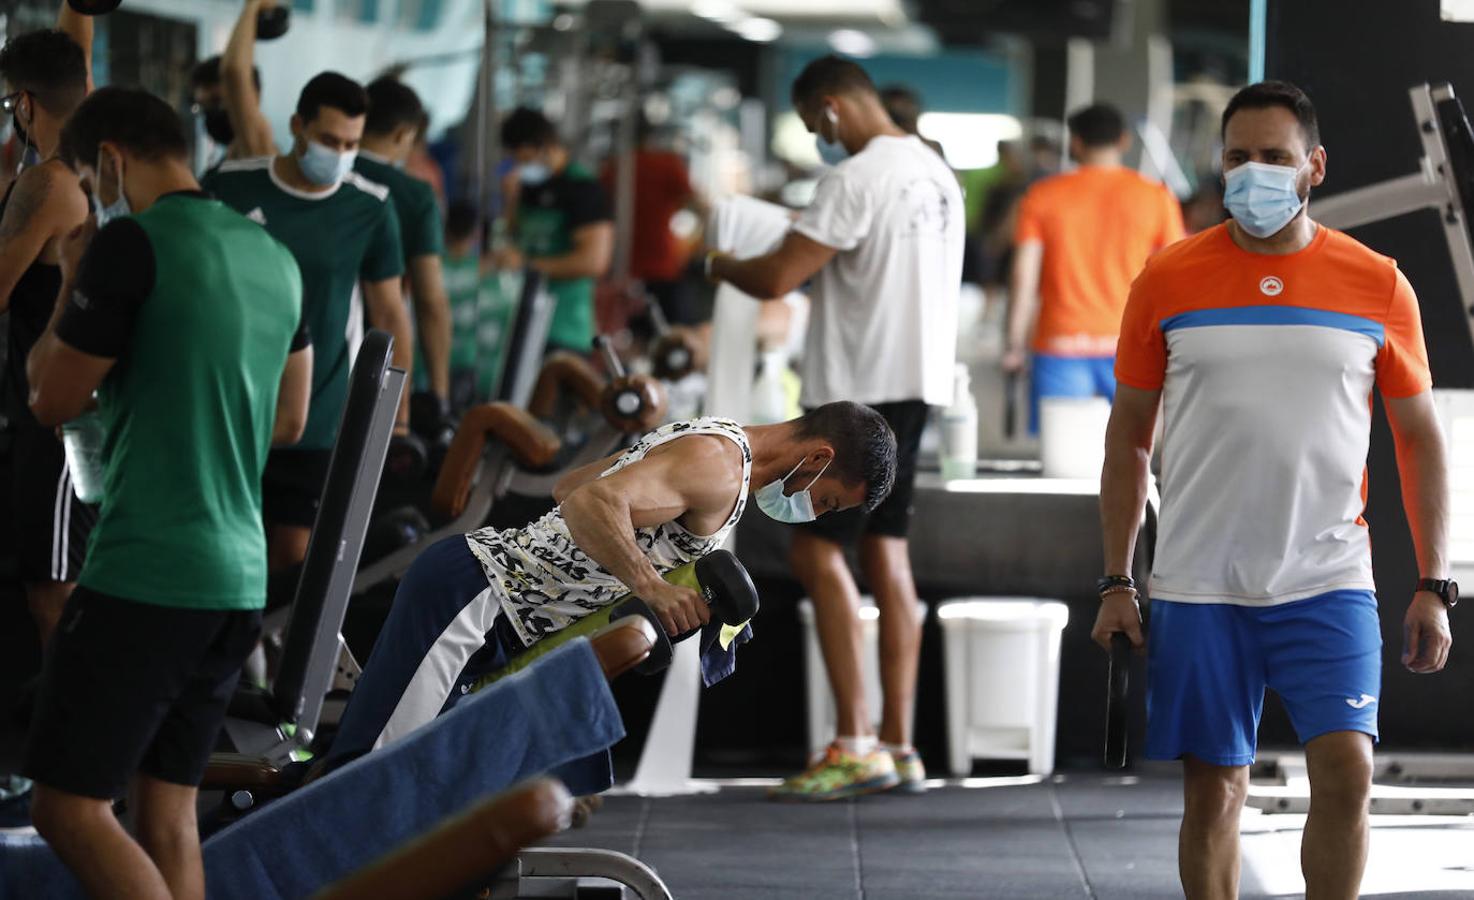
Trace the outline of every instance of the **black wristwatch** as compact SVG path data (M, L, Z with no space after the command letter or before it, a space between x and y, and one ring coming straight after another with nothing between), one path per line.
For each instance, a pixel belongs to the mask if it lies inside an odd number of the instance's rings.
M1133 577L1122 575L1108 575L1097 579L1097 590L1099 595L1103 596L1107 593L1122 589L1136 590L1136 586Z
M1427 591L1438 595L1447 609L1452 610L1457 604L1459 597L1459 592L1457 582L1451 579L1434 579L1424 578L1419 580L1416 587L1416 591Z

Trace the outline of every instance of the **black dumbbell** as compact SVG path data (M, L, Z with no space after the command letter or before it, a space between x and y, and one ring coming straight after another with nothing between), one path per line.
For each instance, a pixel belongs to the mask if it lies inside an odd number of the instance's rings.
M638 418L646 400L641 392L629 386L618 390L606 401L618 417L633 419ZM602 356L611 381L617 382L625 380L627 374L625 368L614 351L611 341L601 334L593 339L593 349Z
M757 591L749 575L733 554L725 550L718 550L696 561L695 572L702 594L715 617L725 625L736 626L755 618L760 606ZM648 605L638 597L631 596L617 605L610 615L610 622L632 615L641 615L647 618L655 628L656 640L648 658L635 667L635 671L648 675L661 671L670 665L673 655L673 644L685 640L699 632L699 627L672 638L666 634L664 627Z
M1120 632L1111 634L1111 648L1109 657L1107 707L1107 730L1104 754L1104 765L1111 769L1125 768L1127 757L1128 704L1129 696L1129 675L1132 644L1127 635Z
M370 523L365 536L362 557L365 564L380 560L405 547L418 544L431 529L431 525L423 513L413 506L400 506L376 517Z
M283 2L275 6L258 10L256 38L259 41L269 41L278 39L286 34L290 27L291 7Z
M403 483L413 483L423 478L427 470L429 459L429 451L424 441L414 433L403 435L396 435L391 438L385 461L385 474Z
M448 402L431 391L418 391L411 396L410 409L411 431L424 441L428 450L428 471L433 474L438 471L454 438L458 423L456 417L451 414Z
M104 15L112 12L120 6L121 0L67 0L69 6L77 13L88 16Z

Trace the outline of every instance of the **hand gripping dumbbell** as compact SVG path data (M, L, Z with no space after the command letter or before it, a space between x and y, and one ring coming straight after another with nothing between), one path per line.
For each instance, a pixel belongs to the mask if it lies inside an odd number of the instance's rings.
M696 579L714 617L726 625L735 627L751 620L757 613L760 605L756 589L746 570L733 554L725 550L718 550L697 560L694 565ZM608 619L612 622L631 615L644 616L655 626L656 640L648 659L634 667L636 671L647 675L661 671L670 665L673 655L673 643L682 641L699 632L699 627L671 639L658 618L643 600L632 595L616 604Z

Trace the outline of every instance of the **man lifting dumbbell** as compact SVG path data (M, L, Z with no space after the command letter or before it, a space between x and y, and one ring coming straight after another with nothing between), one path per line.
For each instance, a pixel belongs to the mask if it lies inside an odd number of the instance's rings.
M528 527L504 530L483 529L436 543L416 560L401 582L393 607L347 708L332 750L332 760L342 760L397 740L452 705L480 677L505 665L508 656L631 595L639 597L671 637L703 627L714 613L697 590L667 582L663 576L718 549L745 510L751 483L757 482L756 503L767 515L784 522L805 522L827 512L858 507L872 509L890 492L896 468L896 438L881 415L859 403L837 402L818 407L799 419L773 425L743 427L729 420L709 418L673 423L646 435L626 451L569 472L553 489L559 506Z

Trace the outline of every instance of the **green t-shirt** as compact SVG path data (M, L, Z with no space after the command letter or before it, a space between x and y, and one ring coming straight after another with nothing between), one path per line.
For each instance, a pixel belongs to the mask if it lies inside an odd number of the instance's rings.
M539 185L523 185L517 213L518 241L525 255L533 258L565 255L573 248L572 234L581 227L612 218L605 193L591 173L576 164L569 164L564 170ZM594 278L549 280L548 287L556 302L548 339L548 345L588 354L594 335Z
M97 417L103 429L104 495L78 583L95 591L162 606L218 610L260 609L265 603L266 551L261 515L261 477L271 442L279 384L290 348L307 345L300 329L302 281L290 252L257 225L219 202L194 192L165 195L142 213L111 222L96 235L81 264L75 288L57 328L59 339L83 352L117 360L99 389Z
M412 260L420 256L441 254L444 250L443 226L440 209L432 187L426 182L382 160L367 156L361 149L355 160L355 171L371 181L386 186L398 221L406 271ZM430 390L430 381L422 345L417 334L413 368L415 390ZM413 298L407 294L406 300L412 302Z
M283 183L272 169L272 157L227 161L204 181L204 188L263 227L289 249L300 267L303 286L303 316L310 329L314 353L311 407L304 435L297 446L309 449L331 449L347 393L351 357L348 330L354 295L360 281L373 282L399 278L405 269L398 220L391 206L389 189L352 172L335 188L323 194L306 194Z
M450 365L452 371L471 369L477 365L478 350L477 331L479 320L479 297L481 280L479 256L474 253L464 256L455 256L448 253L442 257L443 282L449 303L452 327L452 339Z

